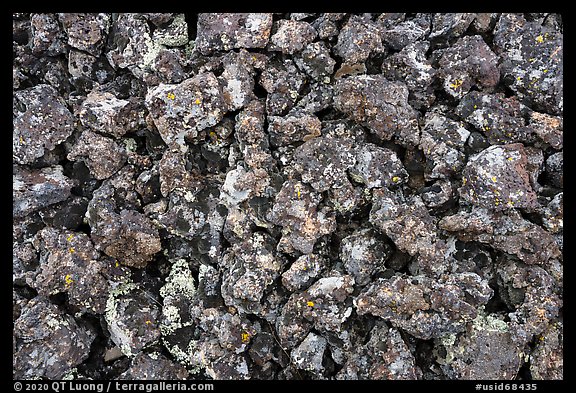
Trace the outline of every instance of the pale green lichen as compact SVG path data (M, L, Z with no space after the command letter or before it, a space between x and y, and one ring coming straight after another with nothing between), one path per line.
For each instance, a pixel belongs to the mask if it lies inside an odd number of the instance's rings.
M106 304L105 311L105 318L111 332L114 332L121 342L119 346L122 352L127 356L133 356L131 348L127 343L131 339L122 330L118 328L119 317L118 310L118 297L125 295L138 288L138 287L135 283L125 282L118 285L110 291Z
M183 327L190 326L191 322L182 323L179 308L172 304L174 300L183 297L190 299L195 296L196 290L193 277L187 261L183 259L179 259L173 265L170 273L166 280L166 284L160 289L160 294L164 299L162 312L163 318L160 328L163 335L168 335Z
M179 259L173 264L169 275L166 280L166 284L160 289L160 295L164 298L176 294L181 296L190 297L194 296L196 290L193 277L187 261L184 259Z
M125 149L127 153L134 152L137 150L137 145L136 141L132 138L127 138L123 140L124 146L125 144Z

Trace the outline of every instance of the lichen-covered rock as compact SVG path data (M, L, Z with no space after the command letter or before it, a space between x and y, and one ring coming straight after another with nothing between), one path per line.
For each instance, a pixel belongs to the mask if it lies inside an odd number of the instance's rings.
M546 177L549 183L554 187L563 188L563 152L559 152L551 155L547 158L545 168L546 173Z
M424 188L421 197L424 204L430 209L435 209L440 210L449 207L455 203L455 190L450 181L444 180L439 180L430 186Z
M20 164L30 164L67 139L72 133L74 129L74 119L64 101L52 86L44 84L40 84L29 88L15 92L13 100L13 159Z
M32 170L16 165L13 168L13 217L23 217L38 210L65 200L71 195L71 190L75 183L63 174L63 168L58 165L51 167Z
M352 300L350 296L354 289L354 278L349 275L340 276L331 275L322 278L317 281L304 292L293 294L284 305L276 321L276 329L280 343L285 348L291 348L303 341L313 327L323 333L330 332L342 335L347 335L342 330L342 326L352 313Z
M442 218L438 224L441 229L451 232L461 240L466 241L473 240L488 244L494 248L517 257L526 264L533 264L546 265L549 260L560 257L561 252L553 236L541 227L524 219L516 210L511 210L504 214L481 208L474 208L469 212L461 211L456 214Z
M419 133L417 119L417 113L408 103L409 91L405 84L398 82L391 82L381 75L360 75L338 80L335 85L335 91L334 104L335 108L349 116L353 120L366 125L375 135L384 140L390 140L394 135L401 144L416 145L419 140Z
M425 37L430 33L431 25L431 19L430 15L424 14L417 14L415 18L400 21L398 20L399 23L394 23L388 24L385 18L381 21L385 28L381 35L382 39L387 45L396 50L400 50L410 44Z
M456 98L462 98L472 87L476 87L482 90L488 90L494 88L499 82L500 74L498 67L498 58L484 41L480 35L473 36L465 36L461 38L452 46L444 51L439 61L439 76L443 81L443 87L446 93Z
M434 220L426 208L420 196L413 196L406 200L399 192L393 193L385 189L381 189L374 192L373 203L369 218L370 223L391 239L398 249L418 258L419 267L424 271L437 274L447 270L450 260L448 256L449 250L446 242L438 237Z
M546 228L549 232L554 233L558 233L563 231L563 193L558 193L548 204L543 210L543 214L542 219L544 228Z
M406 182L408 175L402 163L394 151L370 143L366 143L356 150L356 162L354 166L348 170L352 180L365 184L369 188L394 187Z
M224 70L219 78L222 88L222 94L228 110L233 111L237 110L243 107L255 98L253 91L254 85L253 70L250 57L251 56L246 50L242 49L238 54L231 52L223 58L223 64Z
M106 304L105 318L110 334L110 339L119 347L123 354L133 357L148 345L156 341L160 336L160 331L159 327L160 319L160 311L157 305L157 301L152 294L146 292L146 290L133 283L123 283L111 291Z
M339 33L337 42L334 48L335 54L342 58L346 63L353 64L365 62L370 55L384 52L379 29L377 24L360 16L355 15L351 15L346 23Z
M111 49L106 54L108 61L115 69L119 68L123 69L126 68L132 72L136 77L142 77L150 68L157 52L159 50L158 46L154 44L151 37L150 28L144 15L131 13L120 13L114 24L114 33L112 37Z
M464 146L470 134L463 124L450 119L442 114L429 111L424 119L424 124L420 139L420 146L427 160L426 170L424 175L427 180L436 179L446 179L454 176L462 170L465 161Z
M61 231L48 227L36 234L35 247L40 253L40 264L37 276L28 283L40 294L47 297L61 293L67 293L71 305L77 307L83 312L88 312L101 315L105 309L109 285L106 276L112 262L99 259L99 254L94 248L87 234L68 231Z
M555 149L560 150L563 148L563 121L562 117L553 116L543 113L533 111L530 113L529 124L533 129L536 134L542 141Z
M553 324L537 339L535 348L530 355L530 369L532 376L535 380L563 380L563 372L563 325L562 321Z
M310 77L318 81L326 82L330 80L330 77L333 73L336 62L330 55L330 51L323 42L313 42L309 44L301 51L300 56L296 57L295 61L299 68L306 72Z
M260 232L256 232L247 240L234 246L232 252L224 256L220 262L223 271L221 292L227 306L233 306L246 312L257 313L261 310L262 306L260 302L265 291L280 274L282 266L282 260L275 255L274 244L273 240L270 236Z
M312 372L316 374L321 374L324 369L324 367L322 363L327 344L326 339L311 332L306 337L291 353L291 357L292 361L297 368Z
M271 145L276 146L284 146L299 141L305 141L321 135L321 122L316 116L305 113L295 113L291 112L286 116L268 116L268 131Z
M285 115L295 104L305 80L305 75L299 71L294 62L290 58L283 61L271 61L266 68L262 71L259 81L260 85L265 89L268 94L266 98L266 111L268 115Z
M311 285L314 281L326 268L328 262L326 258L317 254L309 254L301 256L291 264L290 268L282 274L282 285L292 292L305 289Z
M421 372L419 368L416 364L415 358L402 338L398 330L394 328L389 328L385 325L379 323L370 330L370 338L366 344L357 346L351 354L341 370L336 375L336 379L357 380L412 380L421 378Z
M268 13L200 13L198 17L196 47L200 53L207 55L217 51L228 51L232 49L245 48L261 48L265 47L269 40L272 26L272 14Z
M80 50L71 49L68 53L68 71L73 78L77 78L77 81L89 79L89 80L96 81L100 84L111 82L115 74L113 69L104 56L96 57Z
M191 271L187 261L183 259L174 262L171 267L170 272L166 280L166 284L160 289L160 294L163 298L162 309L162 317L160 327L163 336L169 336L181 329L191 326L193 321L188 310L190 302L193 302L196 295L196 289Z
M160 353L156 352L148 353L141 352L132 359L130 367L117 379L124 380L185 380L189 374L185 367L168 359Z
M271 51L281 51L282 53L293 54L302 50L316 38L317 34L316 30L307 22L294 20L285 20L283 19L276 22L273 27L273 33L270 39L270 43L268 47Z
M425 56L430 47L429 41L417 41L406 46L399 52L386 57L382 63L382 73L389 81L400 81L406 83L409 90L408 103L416 109L422 109L427 108L434 102L435 98L432 83L437 72L432 66L430 60Z
M533 109L553 115L562 115L563 108L563 34L559 31L534 21L529 23L521 14L502 14L494 30L494 45L496 52L503 58L500 67L503 81L519 98Z
M516 340L523 343L529 343L538 335L543 333L559 318L563 304L562 297L562 267L555 272L549 267L554 276L539 266L522 264L509 258L502 258L499 262L500 267L497 271L499 290L502 299L514 312L508 314L510 329Z
M432 27L429 36L430 39L445 40L449 40L461 36L468 28L475 18L477 14L469 13L436 13L432 18Z
M301 173L303 182L309 183L316 191L322 192L334 187L338 188L347 183L346 170L353 166L355 162L354 153L350 142L344 139L336 138L318 137L309 140L296 149L294 155L295 167L297 171Z
M82 161L88 168L92 176L99 180L107 179L120 170L126 162L127 158L127 150L112 139L88 130L84 130L80 135L78 139L69 152L67 158L72 161Z
M321 198L312 188L301 182L293 180L287 180L282 186L275 199L274 204L267 217L271 223L282 226L282 237L278 245L279 249L289 252L296 250L306 254L312 253L314 245L319 238L334 231L336 224L334 215L325 208L317 208Z
M44 54L51 56L56 56L66 52L65 44L66 38L64 33L59 23L56 15L52 14L32 14L30 17L31 36L32 34L30 45L31 45L32 53L39 55Z
M162 138L167 145L172 148L177 148L184 152L188 150L184 138L188 138L192 141L197 141L199 131L217 124L227 111L219 82L212 72L207 73L199 74L178 84L162 84L149 90L146 96L145 103Z
M479 314L472 322L466 332L458 337L448 335L443 341L446 349L446 357L439 360L446 375L452 379L477 380L481 379L494 380L508 380L515 379L519 371L524 353L524 347L515 341L507 323L497 317L490 315Z
M371 277L376 274L385 270L384 264L391 253L391 247L371 229L363 229L343 239L341 249L340 256L347 272L353 276L357 285L365 285L370 282Z
M394 327L403 329L413 336L424 340L449 334L464 331L467 322L471 321L477 317L477 307L487 303L494 293L487 282L474 273L460 273L450 275L437 281L426 276L415 276L409 277L395 276L389 279L378 279L364 289L354 301L357 311L360 315L367 314L372 314L392 323Z
M14 323L14 332L15 344L13 362L13 375L15 379L30 379L37 378L60 379L71 369L79 365L88 358L94 334L84 327L80 326L73 317L63 312L55 305L42 298L37 298L29 301L22 308L20 315Z
M474 205L498 211L502 211L517 208L532 210L538 207L535 194L530 183L527 158L523 144L511 144L500 146L491 146L480 153L470 157L467 164L462 173L463 185L459 190L460 198Z
M83 103L79 115L80 120L83 125L97 132L102 132L118 138L129 132L137 130L144 126L144 121L141 104L137 99L125 100L117 99L113 94L105 92L92 91Z
M89 204L86 216L88 223L91 227L91 238L97 249L114 258L121 264L141 268L147 265L161 249L160 237L157 229L149 218L135 210L123 209L118 213L115 203L110 200L120 189L114 186L110 178L97 190ZM137 199L136 192L131 190Z
M58 17L68 37L68 44L73 47L87 52L95 56L99 56L106 41L110 22L110 15L106 14L59 13Z
M515 96L507 98L501 93L491 95L483 94L476 92L471 92L463 97L456 109L456 113L460 116L460 118L471 124L478 130L483 133L491 145L517 142L522 143L528 143L534 141L535 137L533 127L527 124L524 118L527 109Z

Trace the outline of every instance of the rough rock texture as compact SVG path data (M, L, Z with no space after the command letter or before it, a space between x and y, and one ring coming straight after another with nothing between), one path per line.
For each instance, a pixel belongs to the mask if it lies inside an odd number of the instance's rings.
M40 298L31 300L24 304L19 316L15 321L14 326L15 351L14 360L14 376L19 379L41 378L60 379L72 368L78 365L88 358L94 335L87 329L79 325L72 316L60 311L58 307L46 300Z
M196 45L199 51L203 54L209 54L214 51L229 50L236 48L261 48L265 47L269 40L272 26L272 14L260 13L232 13L226 14L210 13L198 14L198 37Z
M474 379L515 380L527 385L536 379L563 379L564 284L563 15L552 13L39 13L12 13L13 150L12 309L14 379L49 380L326 380L397 379L446 380Z
M221 88L213 73L205 73L186 80L177 85L161 84L148 92L145 103L155 125L166 144L171 147L186 151L185 137L195 140L198 136L198 132L208 127L216 125L222 118L227 109L224 104Z
M42 84L15 92L13 99L13 159L19 164L30 164L44 155L46 150L52 150L59 144L65 141L72 133L74 129L74 119L64 101L52 86Z

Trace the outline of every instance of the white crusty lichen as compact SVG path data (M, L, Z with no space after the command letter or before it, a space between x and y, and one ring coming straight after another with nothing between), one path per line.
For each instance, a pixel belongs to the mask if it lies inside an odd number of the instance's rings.
M193 298L196 294L196 290L193 277L187 261L184 259L179 259L173 264L169 275L166 280L166 284L160 289L160 294L163 298L162 321L160 328L162 335L169 335L180 328L191 325L191 321L183 323L180 314L180 309L173 303L183 297L187 299Z
M166 284L160 289L160 295L164 298L175 295L190 297L194 296L196 290L193 277L187 261L184 259L179 259L172 265L170 273L166 280Z
M133 356L130 344L131 339L118 324L120 320L118 312L118 298L129 293L139 287L135 283L125 282L118 285L110 291L106 304L105 313L105 319L108 325L111 336L115 338L115 342L126 356Z

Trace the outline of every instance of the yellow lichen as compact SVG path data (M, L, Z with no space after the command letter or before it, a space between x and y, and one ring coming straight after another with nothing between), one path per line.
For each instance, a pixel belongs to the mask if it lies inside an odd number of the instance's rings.
M118 268L120 265L118 261L116 259L115 263L115 267Z
M24 144L24 145L26 144L22 136L20 136L19 139L20 144Z
M544 37L541 35L540 35L536 37L536 42L539 43L543 43L544 41Z
M198 98L195 100L195 104L197 105L200 105L201 101L200 98Z
M494 182L498 181L497 180L497 178L498 177L495 176L491 177L491 180Z
M455 79L453 83L450 84L450 86L452 89L456 89L462 86L463 82L463 80L459 79Z
M295 186L296 194L298 199L301 199L301 189L299 184L296 184Z
M508 157L507 160L509 161L513 161L514 160L513 157Z
M152 323L152 321L151 320L147 320L144 322L148 325L151 325Z
M75 253L75 251L74 247L70 247L69 249L69 253Z
M68 242L72 242L70 241L72 240L74 236L73 234L69 234L66 239Z
M246 343L249 342L250 338L250 334L247 332L242 332L241 335L241 339L242 343Z
M396 183L400 181L400 177L396 176L395 175L392 179L393 182Z
M175 94L171 92L170 91L167 95L167 98L171 100L174 100L175 98Z
M312 301L307 301L307 306L312 307L314 307L314 302Z
M65 277L65 281L66 287L69 287L73 282L73 280L70 274L67 274Z

